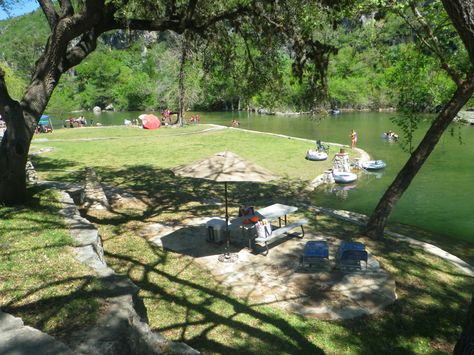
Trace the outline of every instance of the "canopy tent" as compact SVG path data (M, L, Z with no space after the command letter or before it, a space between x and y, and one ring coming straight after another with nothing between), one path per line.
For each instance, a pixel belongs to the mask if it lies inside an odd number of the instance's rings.
M182 166L177 167L173 169L174 174L179 176L197 178L220 182L224 182L225 202L225 217L226 225L227 251L229 247L230 240L228 228L229 221L228 208L227 182L266 182L278 178L276 175L264 168L259 166L254 163L244 159L232 152L227 151L217 153L210 157Z
M45 115L42 115L40 118L39 122L37 123L40 125L50 125L51 123L49 119L49 116Z
M161 123L160 119L156 116L152 114L143 114L139 116L139 118L142 122L144 130L145 129L155 129L160 128L161 124Z
M49 133L53 132L53 126L51 121L47 115L42 115L40 118L39 122L38 120L38 125L36 131L36 133Z

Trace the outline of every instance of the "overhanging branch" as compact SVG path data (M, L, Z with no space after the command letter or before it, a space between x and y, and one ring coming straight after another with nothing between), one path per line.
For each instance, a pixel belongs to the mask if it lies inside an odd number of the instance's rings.
M448 74L459 87L462 81L460 75L450 66L448 61L441 48L441 46L437 37L432 30L430 26L417 8L414 3L410 3L410 7L415 17L418 21L433 44L431 47L423 37L417 32L416 33L419 38L426 44L438 58L441 62L441 66Z
M60 5L62 12L61 17L71 16L74 15L74 8L70 0L62 0L60 1Z
M9 117L7 110L8 111L10 106L11 106L16 103L10 96L8 92L8 89L5 80L5 74L4 70L0 68L0 112L1 116L5 121L8 125Z
M60 71L63 73L68 70L77 65L92 52L96 49L97 43L97 39L100 34L96 33L95 29L92 30L84 34L79 42L74 47L67 51L65 60L63 62Z
M54 5L52 1L48 0L39 0L40 5L45 16L48 22L50 29L53 30L56 26L58 22L59 18L59 17L54 7Z

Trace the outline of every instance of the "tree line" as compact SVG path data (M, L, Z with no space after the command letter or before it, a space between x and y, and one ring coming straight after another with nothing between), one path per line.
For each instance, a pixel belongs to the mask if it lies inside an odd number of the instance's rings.
M280 17L273 13L265 13L268 29L247 21L234 31L229 23L204 38L189 32L185 42L184 35L169 31L158 33L141 31L115 30L98 38L97 49L80 63L62 76L48 104L48 112L66 113L75 110L90 110L95 106L106 107L110 105L120 111L178 109L180 93L178 79L183 51L186 55L182 70L186 110L257 110L289 112L323 111L333 107L351 109L376 109L409 107L419 112L434 112L442 105L447 93L453 90L453 83L441 69L432 53L420 51L413 30L407 27L402 18L393 12L336 11L322 10L315 5L302 12L286 9ZM0 47L2 66L7 72L6 78L13 98L20 98L34 68L33 58L38 57L46 42L49 30L41 10L28 15L4 21L0 25L2 32ZM447 39L459 47L458 38L453 27Z

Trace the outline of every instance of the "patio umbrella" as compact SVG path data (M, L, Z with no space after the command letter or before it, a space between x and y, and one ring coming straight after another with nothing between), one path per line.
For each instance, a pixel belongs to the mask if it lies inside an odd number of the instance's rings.
M177 167L172 170L174 174L179 176L197 178L220 182L224 182L225 202L225 217L226 225L227 251L229 248L229 241L228 222L229 222L228 207L227 182L266 182L277 178L277 176L264 168L257 165L229 151L217 153L210 157L182 166Z

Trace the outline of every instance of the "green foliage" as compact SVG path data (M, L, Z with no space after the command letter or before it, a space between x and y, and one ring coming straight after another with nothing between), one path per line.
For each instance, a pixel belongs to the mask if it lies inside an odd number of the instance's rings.
M7 62L10 67L15 70L16 74L26 80L30 77L34 69L35 63L42 53L44 47L49 33L49 29L43 14L39 10L31 14L13 18L8 20L0 21L0 31L1 35L0 46L1 60Z
M21 97L24 91L26 86L26 82L20 77L18 77L16 72L11 69L8 63L4 62L0 63L0 67L5 73L6 83L9 90L9 94L13 99L17 100L21 99Z
M446 99L450 97L454 89L454 84L445 73L440 70L437 61L432 56L426 55L417 50L414 45L401 45L398 48L396 61L388 73L388 82L398 89L398 108L404 111L411 112L421 112L432 111L441 105L445 103Z
M267 21L251 16L238 24L221 23L211 26L201 39L193 37L193 44L189 49L185 69L186 109L215 110L245 108L262 108L277 111L308 111L319 99L317 93L323 83L311 48L302 46L299 58L291 41L295 38L335 46L338 50L338 54L331 54L328 75L328 94L331 104L342 108L371 109L391 107L411 111L435 111L446 99L454 86L440 68L439 62L431 52L421 45L414 32L422 30L403 1L395 8L386 1L361 1L350 7L341 6L337 12L313 3L295 6L299 2L291 1L282 3L280 7L266 6L260 10L275 23L292 25L287 37L283 36ZM49 103L48 110L61 112L111 105L120 110L141 110L169 108L177 109L179 60L181 51L180 36L172 33L162 33L153 41L135 33L113 32L104 37L98 49L81 64L63 76ZM39 57L48 35L48 28L41 11L1 22L0 53L9 69L7 76L12 96L19 98L33 69L35 58ZM462 44L438 1L418 4L427 22L436 30L441 48L454 69L464 69L468 63ZM132 1L123 7L121 17L140 10L146 16L163 12L161 1L144 5L138 1ZM221 11L236 4L207 2L199 5L211 12ZM301 65L300 79L295 76L295 61L307 56ZM118 49L112 44L128 36L127 44ZM396 12L404 14L413 26L408 25ZM185 3L176 3L178 9Z
M403 131L404 148L411 153L412 149L412 140L414 131L418 128L418 122L425 117L417 113L424 112L431 112L439 109L452 94L455 89L455 85L446 74L438 68L438 64L435 58L426 55L417 50L413 44L399 46L396 63L388 73L388 81L396 88L398 101L397 104L398 110L402 115L397 116L394 121Z

